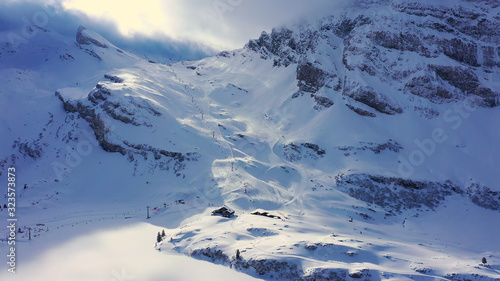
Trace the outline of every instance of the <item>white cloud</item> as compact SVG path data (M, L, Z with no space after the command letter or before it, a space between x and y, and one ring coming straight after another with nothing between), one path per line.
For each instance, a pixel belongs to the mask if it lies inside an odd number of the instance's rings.
M262 30L269 30L273 27L289 23L302 17L321 16L325 15L339 5L339 1L325 0L306 1L300 0L276 0L272 1L258 0L163 0L122 1L117 0L61 0L65 8L71 11L81 11L93 18L116 22L118 29L123 35L130 36L139 34L151 37L160 36L166 36L181 41L192 41L205 44L216 49L230 49L242 47L249 39L258 37Z
M274 0L270 1L260 0L143 0L132 1L113 0L0 0L0 30L13 29L17 32L25 25L24 18L30 19L39 11L44 11L43 5L52 5L51 9L57 12L57 16L51 17L47 27L66 35L73 36L78 26L83 25L100 33L116 45L129 50L139 52L154 53L180 59L197 59L217 51L240 48L251 39L258 38L263 30L270 31L274 27L289 24L302 18L321 17L330 13L339 6L355 1L331 0Z
M161 0L124 1L120 0L94 1L82 0L67 0L63 2L63 8L70 10L76 10L84 12L90 16L103 19L114 21L118 24L119 31L124 35L130 35L134 33L142 33L150 35L156 30L167 25L166 17L162 8Z

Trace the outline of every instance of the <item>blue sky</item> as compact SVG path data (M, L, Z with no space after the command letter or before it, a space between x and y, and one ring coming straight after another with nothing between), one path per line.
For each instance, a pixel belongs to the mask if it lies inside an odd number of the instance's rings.
M3 0L0 4L0 29L20 29L26 21L34 21L36 16L43 12L53 11L46 27L68 35L74 35L78 26L83 25L100 33L116 45L129 50L165 53L179 59L197 59L220 51L241 48L249 39L258 37L263 30L269 31L274 27L295 22L303 18L320 17L326 15L338 6L340 1L330 0L316 0L312 1L294 0L158 0L123 1L119 0Z

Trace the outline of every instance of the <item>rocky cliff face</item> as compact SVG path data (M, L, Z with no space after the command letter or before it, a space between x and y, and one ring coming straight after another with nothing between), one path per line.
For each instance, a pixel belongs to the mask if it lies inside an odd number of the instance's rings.
M95 38L89 35L87 30L84 26L80 26L77 31L76 37L76 41L78 44L85 45L94 45L101 48L108 48L108 46L103 42Z
M456 5L452 8L438 3L419 3L408 1L358 1L356 13L342 13L322 20L315 24L303 24L296 29L282 28L275 29L269 34L264 32L259 39L249 41L246 48L260 53L263 58L272 59L276 67L285 67L297 62L297 85L301 92L317 93L323 87L325 99L338 94L344 96L347 106L362 115L369 116L380 113L392 115L401 113L405 110L415 110L407 102L401 102L399 95L411 101L412 96L426 99L431 102L426 110L432 109L432 105L459 101L466 101L480 107L494 107L500 104L500 89L492 87L492 80L499 80L498 71L500 64L500 30L496 27L500 25L500 18L489 15L489 11L499 5L496 1L468 1L469 6ZM375 91L370 85L375 81L397 91L385 92ZM426 113L429 118L436 117Z
M105 81L98 83L95 87L88 95L86 99L72 99L70 94L66 93L64 89L55 92L56 97L63 103L64 110L71 116L70 120L77 118L81 118L86 121L94 133L96 139L102 149L108 152L117 152L127 157L130 162L136 161L136 156L145 161L152 161L162 170L172 170L176 176L182 176L181 172L185 167L185 161L198 161L200 154L188 152L184 154L180 152L170 151L160 147L155 147L151 145L143 143L135 143L120 136L117 132L113 130L118 124L128 126L152 128L155 120L162 116L161 110L148 100L138 97L129 95L125 97L118 89L115 85L123 85L124 80L120 77L107 74L103 77L111 81Z

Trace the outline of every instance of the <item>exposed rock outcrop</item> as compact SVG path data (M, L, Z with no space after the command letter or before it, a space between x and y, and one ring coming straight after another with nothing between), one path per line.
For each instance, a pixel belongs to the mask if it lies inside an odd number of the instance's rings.
M339 150L348 152L359 151L372 150L375 154L379 154L383 151L387 151L385 150L391 151L397 153L404 148L396 141L391 139L388 140L388 141L384 143L362 142L358 143L362 146L355 147L353 146L342 146L338 147Z
M320 148L317 144L307 143L301 143L299 144L291 143L284 146L284 157L289 161L297 161L301 160L305 158L315 159L322 158L326 152L325 150Z
M480 185L476 183L471 185L467 188L466 192L469 197L473 203L479 206L487 209L496 210L500 210L500 192L494 191L488 187Z
M498 105L497 100L500 95L500 93L495 93L489 88L484 87L480 85L479 79L475 73L470 69L463 68L459 67L439 66L433 66L431 67L440 78L456 88L462 91L466 95L474 95L480 98L480 105L487 107L494 107Z
M349 277L357 279L362 278L369 278L372 274L371 270L363 269L349 272L347 269L339 268L323 268L319 267L305 270L302 266L300 260L294 261L277 260L265 258L255 258L245 259L243 254L238 258L229 256L221 250L208 247L194 250L189 254L193 257L224 265L233 267L238 271L251 273L269 280L321 281L336 281L347 280Z
M125 80L117 76L113 75L105 74L104 77L105 78L115 83L123 83L124 81Z
M76 41L78 44L85 45L94 45L101 48L108 48L108 46L106 44L99 41L97 39L90 36L88 34L86 31L86 28L82 26L80 26L77 31L76 37Z
M245 48L258 52L262 58L273 60L276 67L297 64L297 83L299 91L291 97L295 98L302 96L305 92L315 94L322 89L332 89L328 82L335 79L343 82L333 90L354 99L346 102L347 106L360 115L374 117L374 114L355 105L352 101L364 104L383 114L394 115L399 114L408 108L417 109L422 107L393 104L386 93L379 93L372 87L373 81L369 82L364 81L363 75L370 76L392 90L391 94L409 94L424 98L438 104L468 100L476 106L489 107L499 106L500 94L483 80L478 78L478 70L490 73L500 66L500 30L496 28L500 23L500 18L488 16L487 10L499 6L494 0L476 1L481 4L481 9L458 7L454 8L441 5L422 4L416 2L386 1L381 5L386 5L391 14L375 13L354 16L343 14L328 17L313 25L303 24L294 29L284 28L274 29L270 34L264 32L259 39L249 41ZM342 64L349 71L343 72L325 71L323 64L317 57L329 52L337 53L342 52ZM358 6L370 9L376 7L379 1L359 1ZM448 57L448 63L436 67L433 58ZM329 56L328 60L337 61L338 57ZM432 114L423 113L423 117L432 118ZM329 106L315 106L320 110ZM325 51L326 45L332 49ZM331 100L329 95L321 95ZM342 43L334 45L333 41ZM335 37L343 40L335 41ZM432 108L426 110L431 113Z
M350 175L341 175L336 177L338 187L342 190L347 191L350 196L363 201L380 206L388 210L400 211L409 209L424 208L435 209L448 196L456 194L464 194L460 188L449 181L443 183L423 181L417 181L406 179L364 174L352 174Z
M372 108L381 113L390 115L401 114L403 111L403 109L391 103L386 96L376 92L372 87L366 86L368 87L357 87L351 91L347 88L343 94L353 99L358 102L362 103Z
M274 28L271 33L263 32L259 38L248 42L245 47L260 53L262 58L272 58L275 66L287 66L293 63L297 63L308 51L312 51L316 48L318 32L311 30L303 29L303 32L297 34L287 28Z
M319 89L325 85L326 79L330 76L327 72L313 65L313 64L309 62L304 64L299 64L297 67L297 75L296 77L298 82L298 86L300 91L312 93L316 93Z
M61 101L66 112L75 114L86 121L93 131L97 141L102 149L108 152L117 152L128 157L129 162L135 160L134 155L138 155L147 160L151 154L154 160L158 161L163 157L168 158L159 164L159 168L163 170L168 170L172 169L176 175L180 175L180 173L185 167L184 161L197 161L200 157L199 153L187 153L175 152L160 148L156 148L145 144L134 144L126 140L118 141L116 137L113 137L113 131L109 128L113 126L104 120L108 117L121 123L136 126L152 127L151 123L144 116L158 117L162 115L160 111L154 108L148 103L137 101L131 96L126 97L114 98L115 94L102 83L98 83L94 89L88 94L87 99L83 99L75 100L66 98L57 90L55 94ZM107 77L115 83L120 83L120 78L113 76Z

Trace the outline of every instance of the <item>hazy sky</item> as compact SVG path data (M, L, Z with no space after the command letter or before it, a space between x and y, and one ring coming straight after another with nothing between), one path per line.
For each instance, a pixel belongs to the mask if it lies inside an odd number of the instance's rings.
M257 37L262 30L291 21L303 16L309 16L320 13L327 13L329 9L333 9L336 1L328 0L307 1L303 0L158 0L123 1L119 0L64 0L63 5L66 9L82 11L93 17L110 19L117 23L120 32L125 35L131 35L135 33L140 33L150 36L157 36L166 35L178 40L191 40L203 42L218 49L236 48L240 47L252 37Z
M51 5L57 11L57 15L50 18L52 22L52 28L59 28L66 32L74 32L74 28L81 24L112 37L107 39L115 40L148 42L153 45L159 42L177 44L188 44L194 49L208 50L200 45L205 45L216 51L240 48L251 38L257 38L263 30L270 31L272 27L294 22L301 18L319 17L327 14L337 7L339 2L349 2L349 0L316 0L310 1L298 0L145 0L124 1L120 0L2 0L0 4L0 31L5 25L14 26L23 24L23 17L31 20L33 16L42 5Z

